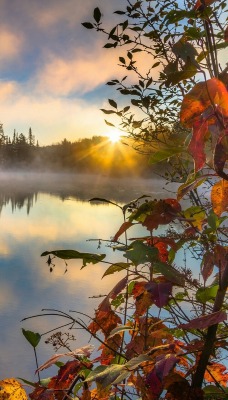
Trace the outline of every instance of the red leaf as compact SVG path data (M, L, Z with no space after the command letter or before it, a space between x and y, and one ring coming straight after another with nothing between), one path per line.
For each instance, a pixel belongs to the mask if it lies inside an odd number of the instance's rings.
M228 159L228 130L227 128L225 134L221 137L219 139L215 147L214 156L214 168L218 175L222 178L226 180L228 180L228 175L224 172L224 168L225 164Z
M158 377L154 368L146 377L146 384L149 388L154 397L152 398L156 400L161 393L163 389L163 386L160 379Z
M63 390L63 389L67 390L79 372L81 368L81 363L77 360L73 360L75 361L69 361L61 367L60 367L58 375L53 377L49 383L48 385L48 389L54 389Z
M216 1L214 0L206 0L203 2L200 1L202 0L197 0L195 5L194 8L196 10L203 10L205 7L206 6L213 4Z
M174 354L170 354L164 355L165 354L158 356L156 359L155 369L157 377L162 381L169 373L174 367L179 360Z
M212 325L215 325L227 319L227 316L225 311L219 311L211 314L196 318L192 320L188 323L179 325L178 328L189 329L204 329Z
M214 260L214 253L208 251L204 256L203 259L201 267L202 277L203 275L204 282L206 282L208 278L209 278L213 271L215 263Z
M33 400L55 400L54 391L48 391L46 388L38 386L33 392L29 394L30 399Z
M198 120L194 122L193 127L193 132L191 140L189 144L188 149L189 152L192 156L194 160L195 164L195 172L199 171L204 165L206 160L206 156L204 150L205 135L207 134L208 130L208 125L207 121L202 121Z
M171 293L172 293L172 283L168 282L154 283L156 282L149 282L145 287L145 289L151 293L153 297L154 302L157 306L157 307L161 308L167 305L169 301Z
M227 264L228 250L228 246L222 246L218 244L215 246L214 253L214 261L215 265L219 268L221 276L221 280L224 271Z
M176 199L167 199L163 200L159 200L158 202L155 202L154 206L150 213L151 214L147 216L142 224L144 226L150 231L157 228L160 224L167 224L171 222L175 219L176 219L179 214L181 210L181 207L179 203Z
M133 288L132 293L134 297L135 298L136 298L142 294L145 290L145 286L147 283L147 281L143 281L141 282L137 282L135 283Z
M118 241L118 239L121 235L122 234L133 225L131 222L127 221L123 223L120 228L114 236L113 239L113 241Z
M109 299L113 299L111 300L115 299L118 294L125 288L129 278L125 277L119 281L100 304L97 308L101 311L108 312L110 307Z

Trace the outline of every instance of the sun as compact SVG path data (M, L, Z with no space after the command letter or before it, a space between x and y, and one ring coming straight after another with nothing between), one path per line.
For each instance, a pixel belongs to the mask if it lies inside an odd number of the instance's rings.
M115 144L116 143L120 141L121 137L121 132L116 129L117 130L112 130L106 134L106 135L111 143Z

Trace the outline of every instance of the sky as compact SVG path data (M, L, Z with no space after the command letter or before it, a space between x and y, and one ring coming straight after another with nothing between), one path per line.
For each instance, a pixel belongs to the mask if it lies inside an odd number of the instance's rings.
M107 99L114 96L113 88L104 84L109 80L123 76L123 71L118 65L119 50L104 49L105 38L94 31L85 29L80 23L87 21L91 21L94 8L98 6L104 16L104 20L110 27L114 26L116 17L112 11L123 8L123 0L0 0L0 102L1 106L0 121L3 125L5 135L12 137L13 131L27 135L30 127L40 145L45 145L60 142L65 138L71 141L86 137L104 135L112 129L105 124L104 120L105 116L99 109L107 107Z

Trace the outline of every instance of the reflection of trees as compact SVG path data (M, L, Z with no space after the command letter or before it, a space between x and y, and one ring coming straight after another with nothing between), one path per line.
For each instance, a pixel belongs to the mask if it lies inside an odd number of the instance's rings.
M1 191L0 196L0 212L2 211L3 207L9 205L7 204L11 204L11 208L13 213L16 209L19 209L26 208L27 214L28 216L30 211L35 201L36 203L37 199L37 192L32 193L20 192L14 191L16 192L5 192Z

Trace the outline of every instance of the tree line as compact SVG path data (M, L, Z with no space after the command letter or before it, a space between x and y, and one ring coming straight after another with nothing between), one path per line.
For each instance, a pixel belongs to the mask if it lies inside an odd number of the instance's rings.
M124 175L145 176L150 175L153 168L148 162L147 158L141 154L135 152L133 148L122 143L112 144L107 137L97 136L90 138L85 138L72 142L66 139L58 143L45 146L40 146L38 141L30 128L27 136L22 133L18 134L15 129L12 138L5 135L1 125L0 140L0 166L2 170L12 170L17 169L41 171L65 171L101 174L115 176L126 176Z

